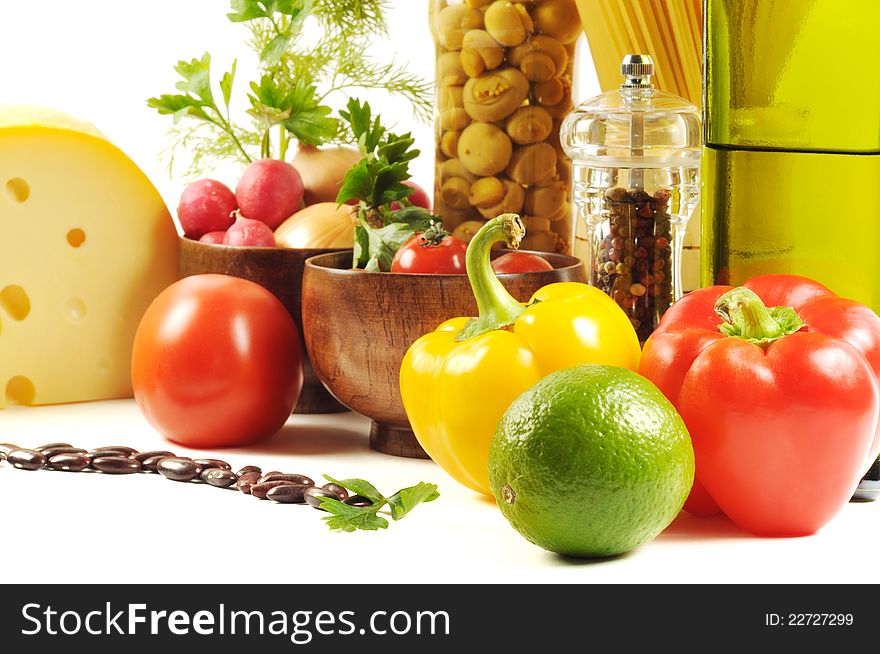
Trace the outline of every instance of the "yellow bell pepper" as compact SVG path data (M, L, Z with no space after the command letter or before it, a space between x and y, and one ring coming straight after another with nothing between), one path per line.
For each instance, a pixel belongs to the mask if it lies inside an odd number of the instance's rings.
M466 256L467 271L479 310L480 318L454 318L443 323L433 332L421 337L409 349L401 365L400 381L402 399L414 433L429 456L459 482L476 491L491 495L487 473L489 444L500 419L512 401L546 375L563 368L588 363L621 366L637 372L641 352L636 332L625 314L612 299L593 286L573 282L553 283L538 290L526 306L514 300L491 269L490 253L493 243L503 240L512 248L517 248L525 230L517 214L505 214L487 222L470 243Z

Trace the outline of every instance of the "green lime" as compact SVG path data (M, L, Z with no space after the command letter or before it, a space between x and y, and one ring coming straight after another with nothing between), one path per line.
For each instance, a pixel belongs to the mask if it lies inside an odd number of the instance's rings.
M694 457L690 437L682 420L672 405L650 381L627 369L598 365L582 365L552 373L514 401L502 417L489 450L489 481L501 511L514 528L533 543L557 553L582 557L601 557L624 553L656 537L679 514L694 480Z

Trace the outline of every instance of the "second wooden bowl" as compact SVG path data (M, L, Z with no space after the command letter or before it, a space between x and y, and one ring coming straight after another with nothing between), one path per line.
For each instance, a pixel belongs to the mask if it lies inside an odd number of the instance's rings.
M352 251L314 256L306 261L303 276L302 311L305 342L315 373L337 400L347 407L372 419L371 445L375 450L399 456L428 458L413 435L401 400L398 381L400 365L407 349L417 338L433 330L444 321L457 316L476 316L477 308L467 277L463 275L445 275L374 273L351 269ZM518 301L527 301L536 290L550 283L566 281L586 282L586 272L581 260L570 256L535 252L553 264L555 270L530 273L500 275L503 284Z

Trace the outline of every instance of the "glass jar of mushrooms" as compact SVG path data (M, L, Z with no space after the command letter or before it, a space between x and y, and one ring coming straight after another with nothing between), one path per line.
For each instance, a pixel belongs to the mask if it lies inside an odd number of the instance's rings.
M446 228L467 241L485 221L505 212L520 212L528 232L520 248L571 254L574 237L574 223L571 205L571 164L560 145L559 133L561 121L572 108L572 86L575 44L582 31L575 0L430 0L430 21L437 49L436 90L436 163L434 197L435 212L443 216Z

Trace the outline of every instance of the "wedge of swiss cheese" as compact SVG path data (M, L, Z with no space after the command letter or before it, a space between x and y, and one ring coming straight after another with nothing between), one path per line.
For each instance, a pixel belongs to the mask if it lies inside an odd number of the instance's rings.
M177 275L177 230L159 193L136 165L91 125L50 110L27 107L0 107L0 409L9 404L38 405L128 397L132 395L130 369L132 343L137 326L148 305Z

